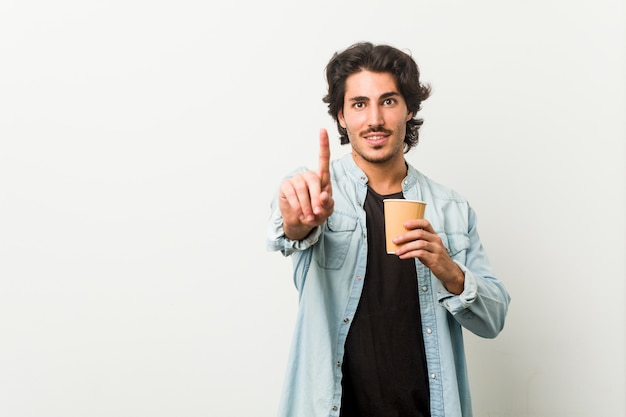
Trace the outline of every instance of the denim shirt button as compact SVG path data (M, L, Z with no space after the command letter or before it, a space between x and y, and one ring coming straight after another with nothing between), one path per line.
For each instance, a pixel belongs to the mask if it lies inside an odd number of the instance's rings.
M431 333L433 332L431 328L427 328L426 332L429 334L433 334Z
M430 375L431 379L436 379L436 373L435 375L434 373Z
M343 319L344 324L345 323L348 323L349 321L349 317L348 319L347 317Z
M428 292L428 287L425 285L421 287L422 291L426 292L427 290Z
M339 408L335 405L332 407L332 411L337 411L338 409Z

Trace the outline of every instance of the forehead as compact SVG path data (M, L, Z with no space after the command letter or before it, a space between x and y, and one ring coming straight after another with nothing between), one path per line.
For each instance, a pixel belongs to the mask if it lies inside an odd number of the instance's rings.
M355 97L364 97L374 99L386 94L393 92L399 93L396 81L392 74L387 72L375 72L364 70L357 73L352 74L346 78L346 86L345 99L349 100Z

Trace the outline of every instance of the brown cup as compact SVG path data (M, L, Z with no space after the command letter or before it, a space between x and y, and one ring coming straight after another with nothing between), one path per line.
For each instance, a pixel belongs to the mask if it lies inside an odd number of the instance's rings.
M387 254L393 254L399 247L393 243L392 239L408 231L403 225L407 220L414 219L423 219L426 206L426 203L421 201L401 199L383 199L386 243Z

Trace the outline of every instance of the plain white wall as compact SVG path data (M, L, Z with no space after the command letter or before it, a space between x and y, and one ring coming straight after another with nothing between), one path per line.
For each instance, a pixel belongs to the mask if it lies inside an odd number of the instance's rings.
M625 8L622 1L457 1L319 2L87 1L56 1L3 1L0 10L0 417L195 416L274 416L297 304L289 260L264 250L269 201L282 175L301 164L316 166L318 128L329 128L335 157L346 152L320 98L324 95L323 67L333 52L361 39L388 43L412 51L434 93L424 104L421 143L407 158L426 174L466 195L478 212L480 232L495 268L513 296L506 330L495 341L466 336L476 417L623 417L626 413L625 165L626 63Z

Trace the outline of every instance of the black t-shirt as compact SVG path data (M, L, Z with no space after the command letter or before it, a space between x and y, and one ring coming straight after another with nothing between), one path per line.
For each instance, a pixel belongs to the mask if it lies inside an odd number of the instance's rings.
M368 247L368 258L363 290L345 345L345 354L343 366L341 417L430 417L429 391L417 289L417 276L414 259L402 260L395 255L386 253L384 233L383 198L403 198L401 193L385 196L368 189L365 205Z

